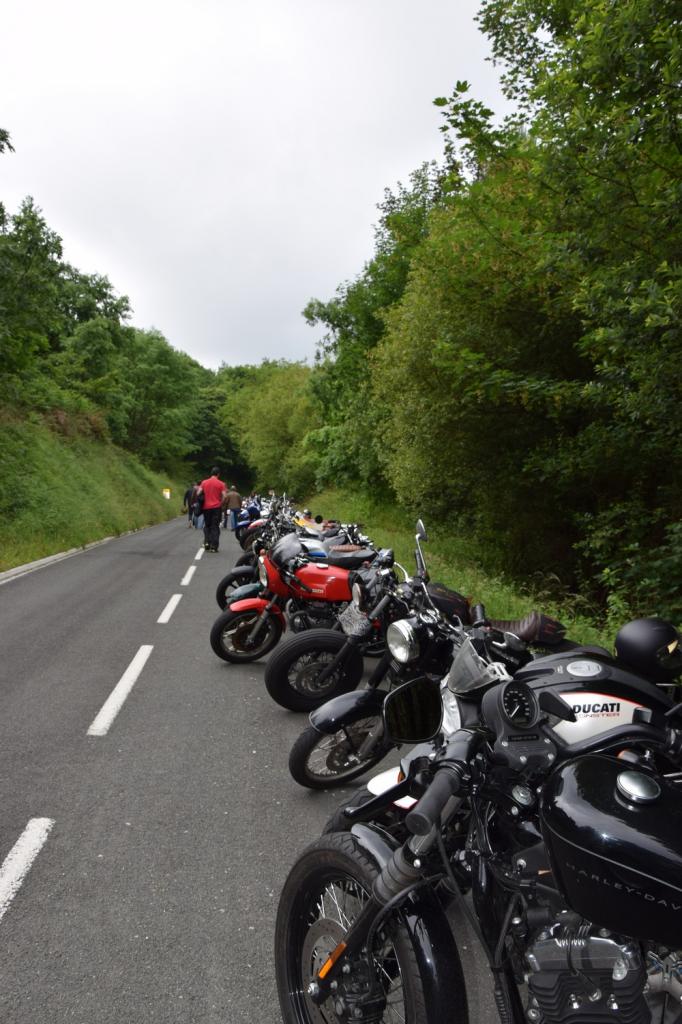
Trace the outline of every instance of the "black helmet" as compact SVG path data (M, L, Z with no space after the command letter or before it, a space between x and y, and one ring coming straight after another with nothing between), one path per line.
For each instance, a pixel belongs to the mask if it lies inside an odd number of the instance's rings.
M617 657L628 665L657 682L670 682L672 678L682 671L682 649L680 645L680 636L676 628L668 622L659 618L645 618L632 621L620 628L615 639L615 649Z

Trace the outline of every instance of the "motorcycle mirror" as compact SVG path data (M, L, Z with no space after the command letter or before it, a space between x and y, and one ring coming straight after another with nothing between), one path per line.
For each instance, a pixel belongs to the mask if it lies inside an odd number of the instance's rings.
M414 743L427 741L434 738L439 732L442 719L442 702L439 682L423 676L405 683L388 694L384 701L383 714L386 738L395 743Z
M323 522L323 516L318 514L314 517L314 521L319 524Z
M568 703L560 696L552 691L546 690L541 693L539 697L539 705L542 710L564 721L574 722L577 720L575 713Z
M416 539L419 540L427 541L428 539L426 530L422 520L418 518L416 525Z

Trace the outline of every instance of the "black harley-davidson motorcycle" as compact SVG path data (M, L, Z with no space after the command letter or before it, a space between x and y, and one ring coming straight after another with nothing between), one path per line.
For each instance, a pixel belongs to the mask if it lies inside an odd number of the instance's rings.
M674 704L674 681L682 669L679 635L669 624L652 618L628 624L616 636L616 658L596 650L557 653L528 663L506 680L490 672L472 648L460 662L457 686L464 707L463 726L426 757L417 759L399 785L345 814L355 819L350 831L325 834L301 854L284 885L277 914L275 953L279 998L285 1024L408 1022L412 1024L467 1024L466 983L448 912L467 916L488 959L495 1001L502 1024L607 1024L678 1024L682 1018L682 704ZM401 742L426 741L439 734L442 708L438 686L424 676L393 690L384 703L386 734ZM416 800L397 834L384 826L382 812L405 794Z

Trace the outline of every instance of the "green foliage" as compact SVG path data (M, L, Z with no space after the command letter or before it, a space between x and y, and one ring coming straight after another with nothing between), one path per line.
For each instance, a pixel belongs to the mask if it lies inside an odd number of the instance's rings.
M583 586L613 617L629 612L680 615L679 513L682 506L682 406L679 387L682 238L680 227L682 42L677 4L644 0L484 0L478 20L490 39L514 113L502 122L459 81L451 96L435 100L443 115L446 164L430 178L438 187L429 190L423 178L396 196L389 216L384 208L375 257L331 302L310 304L305 315L330 327L312 387L324 411L322 479L388 480L404 506L446 516L469 538L469 548L493 571L556 573L567 587Z
M0 461L4 469L0 481L0 514L4 523L0 545L0 571L108 536L149 525L177 516L184 488L167 477L155 474L140 465L134 457L106 442L84 437L81 425L75 423L73 436L68 436L67 424L63 416L59 433L42 423L5 416L0 423ZM166 486L172 487L171 502L162 497L162 488Z
M309 390L311 369L300 363L264 361L259 367L236 368L233 374L225 367L218 375L223 385L231 384L223 408L222 419L226 430L238 426L239 446L244 458L253 471L257 488L305 494L314 486L318 456L314 439L319 423L316 408Z
M0 216L0 398L18 411L41 411L46 422L76 424L88 434L107 438L134 453L148 466L175 467L181 459L199 461L202 473L218 458L225 464L239 462L234 443L220 426L218 413L224 399L215 385L215 375L172 347L158 331L140 331L126 324L131 312L127 297L118 296L106 277L82 273L62 260L61 239L50 229L32 199L26 199L18 213L8 221ZM0 147L8 148L8 140L0 133Z

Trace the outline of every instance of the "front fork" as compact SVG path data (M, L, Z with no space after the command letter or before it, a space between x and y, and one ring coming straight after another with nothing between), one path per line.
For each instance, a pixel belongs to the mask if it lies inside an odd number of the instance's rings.
M255 622L246 639L246 645L255 644L260 634L266 625L268 617L274 608L279 606L279 601L276 595L273 595L266 606L262 610Z
M350 972L350 962L364 955L370 968L370 985L360 1001L363 1005L362 1020L369 1022L377 1011L379 1021L385 1007L385 999L372 970L371 948L382 914L389 904L422 878L422 867L420 857L429 851L436 839L437 832L434 827L427 836L413 836L393 853L375 880L370 898L341 941L331 953L308 988L307 993L313 1002L320 1005L337 990L339 976ZM380 994L383 999L383 1004L380 1009L376 1004Z

